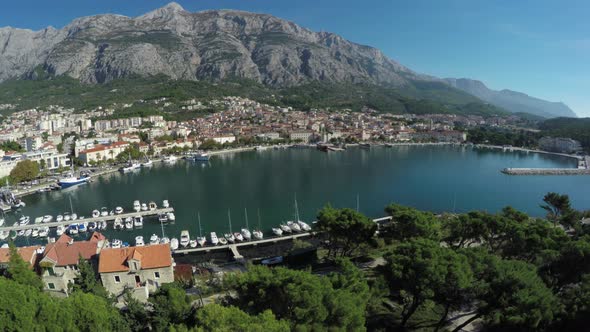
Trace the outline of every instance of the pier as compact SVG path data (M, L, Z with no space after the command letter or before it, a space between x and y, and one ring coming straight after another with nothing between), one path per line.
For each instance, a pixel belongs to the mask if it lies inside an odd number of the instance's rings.
M160 214L165 213L173 212L175 210L171 207L167 208L159 208L157 209L144 211L123 213L123 214L94 217L72 220L57 222L55 221L47 223L34 223L34 220L32 218L30 223L26 225L10 226L0 227L0 231L9 231L16 230L14 231L45 227L56 227L60 225L65 226L72 224L75 224L87 222L100 222L104 221L109 222L114 222L115 218L119 217L122 219L129 217L141 216L143 217L156 216Z
M501 172L508 175L590 175L590 169L586 168L504 168Z

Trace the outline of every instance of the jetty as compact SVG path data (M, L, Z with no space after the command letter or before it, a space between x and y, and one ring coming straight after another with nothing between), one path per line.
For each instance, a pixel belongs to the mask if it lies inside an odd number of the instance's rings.
M584 168L504 168L501 172L508 175L590 175L590 169Z
M167 208L159 208L152 210L125 213L105 216L93 217L88 218L64 221L57 222L41 223L36 223L32 222L26 225L8 226L0 227L0 231L14 231L30 229L42 227L56 227L60 225L65 226L72 224L77 224L87 222L100 222L104 221L109 222L113 222L118 217L124 219L128 217L132 218L138 216L144 217L155 216L165 213L173 212L175 210L171 207Z

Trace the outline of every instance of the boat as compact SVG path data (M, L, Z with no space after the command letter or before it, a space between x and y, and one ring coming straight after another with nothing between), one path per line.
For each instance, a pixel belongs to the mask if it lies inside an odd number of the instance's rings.
M175 163L178 159L179 158L173 155L168 155L170 156L166 156L163 158L163 162L173 164L171 163Z
M118 206L115 209L115 214L122 214L124 211L122 207Z
M139 201L137 200L136 199L133 203L133 208L136 212L140 212L141 210L141 206Z
M230 243L234 243L235 241L235 237L232 231L231 218L230 211L228 208L228 215L229 233L224 233L224 238Z
M78 219L78 215L76 213L72 213L71 216L71 220L74 221Z
M135 216L133 219L133 223L134 227L143 227L143 217L141 216Z
M310 225L300 220L297 221L297 222L302 230L306 232L307 232L311 231L311 226L308 226Z
M223 238L225 237L220 237L218 240L219 244L222 245L227 245L228 243L227 239Z
M282 236L283 232L281 228L274 228L273 226L272 231L273 233L278 236Z
M125 228L129 230L133 228L133 218L129 217L128 216L125 220Z
M22 226L29 224L30 220L30 217L28 216L21 216L19 219L19 225Z
M251 233L249 229L248 217L246 207L245 209L245 215L246 227L241 229L241 234L240 234L243 238L245 240L250 241L251 239Z
M131 159L131 155L129 153L129 156L127 164L118 170L124 173L130 172L136 170L138 170L141 166L139 163L135 162Z
M371 144L369 143L362 143L358 145L362 148L368 149L371 149Z
M56 218L56 222L62 222L63 220L63 215L57 215Z
M152 201L152 203L151 201L148 205L148 209L151 211L153 211L157 209L157 207L156 203Z
M109 215L109 212L107 208L106 207L102 207L101 209L100 216L104 217Z
M88 222L88 231L91 232L95 231L98 227L97 223L90 221L92 222Z
M283 256L275 256L277 257L273 257L261 260L261 264L264 265L272 265L279 264L283 262Z
M158 244L160 242L160 238L155 234L152 234L151 238L150 236L150 244L153 245Z
M24 236L28 236L27 237L32 235L32 229L26 229L24 233Z
M0 219L0 226L3 226L5 222L5 219L1 218Z
M166 244L170 243L170 239L167 237L162 237L160 240L160 244Z
M290 227L284 224L280 224L279 226L280 228L283 232L284 233L291 233L292 231Z
M235 232L233 233L235 240L240 242L244 241L244 237L243 236L240 232Z
M201 246L205 246L206 242L206 237L202 236L202 230L201 226L200 213L198 213L198 219L199 231L199 235L196 239L197 244Z
M121 248L122 244L122 241L118 239L113 239L112 243L111 244L111 248L115 248L116 249Z
M34 219L34 223L36 224L40 224L43 223L43 217L37 217Z
M258 223L258 228L253 230L252 235L255 240L262 240L264 236L263 232L261 230L261 221L259 209L257 209Z
M153 161L152 161L148 159L146 162L142 163L141 162L141 167L145 168L153 166Z
M198 242L195 240L190 240L189 245L192 248L196 248L198 246Z
M63 225L58 225L56 229L56 233L58 237L59 236L63 235L66 229L67 228Z
M44 215L46 216L43 216L42 222L44 223L48 223L53 221L53 216L49 215ZM1 226L1 222L0 224Z
M190 240L189 231L187 230L183 230L181 231L180 242L180 246L185 247L186 247L190 244Z
M259 146L261 145L255 147L256 152L257 151L263 151L268 149L268 147L266 146Z
M169 217L167 213L164 213L160 214L158 218L161 223L165 223L169 221Z
M87 223L79 223L78 226L78 231L81 233L86 232L88 228L87 227Z
M36 228L32 229L32 230L30 235L35 238L38 237L39 237L39 233L40 229L39 228Z
M78 224L70 224L67 229L68 234L73 235L78 234Z
M63 189L83 184L87 183L90 179L90 178L89 174L85 173L81 173L79 177L74 176L74 173L73 164L71 160L70 162L72 166L71 171L64 178L60 178L58 181L58 185Z
M169 201L167 200L163 200L162 204L163 208L169 208Z
M39 231L39 237L47 237L49 233L49 227L42 227Z
M200 162L207 162L211 159L210 158L209 154L205 153L198 153L194 155L194 160Z
M139 235L141 236L136 236L135 239L135 246L139 247L141 246L145 246L145 245L144 241L143 236Z
M95 218L99 217L100 215L100 211L95 209L95 210L92 211L92 217Z
M70 221L71 219L71 214L70 216L69 212L65 212L63 215L64 221Z
M113 226L114 229L117 230L123 229L125 227L123 221L121 217L116 217L118 218L115 218Z
M177 238L173 238L170 240L170 244L171 250L177 250L179 246L179 242Z
M301 232L301 229L298 223L292 221L288 221L287 224L288 227L294 232Z
M21 236L25 236L25 230L19 230L17 234L17 235L23 237Z
M101 230L103 230L107 228L107 221L103 220L103 221L98 222L98 228Z
M0 240L5 240L7 237L8 239L8 237L10 233L7 231L0 231Z
M175 220L175 214L173 212L169 212L167 213L168 217L168 218L170 222L174 222Z
M210 235L212 245L216 246L219 242L219 240L215 232L211 232Z
M146 203L142 203L141 206L141 211L147 211L148 209L148 207Z

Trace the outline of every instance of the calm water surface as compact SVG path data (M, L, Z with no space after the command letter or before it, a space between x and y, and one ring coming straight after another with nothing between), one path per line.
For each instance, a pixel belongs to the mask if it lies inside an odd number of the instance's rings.
M57 215L70 210L69 198L77 215L89 216L92 210L107 207L111 210L119 205L131 211L132 202L137 199L143 202L155 201L160 205L163 199L168 199L175 209L176 223L165 226L166 236L178 237L181 230L188 229L192 236L198 235L197 211L201 216L203 235L215 230L218 234L228 231L228 209L231 213L233 232L245 225L245 208L251 229L260 223L264 231L294 216L294 199L296 194L301 220L312 221L320 208L328 203L338 207L356 207L358 195L360 211L372 217L384 216L383 207L389 203L394 202L436 212L447 211L463 212L476 209L495 212L508 205L537 216L544 214L539 205L545 193L552 191L569 194L575 207L581 209L590 209L590 176L507 176L499 171L505 167L576 167L576 161L568 158L541 154L444 146L407 146L390 148L379 147L369 150L353 148L343 152L325 153L312 149L292 149L249 152L214 156L208 164L180 161L173 165L162 164L130 174L113 173L84 186L59 192L37 194L23 199L28 204L22 211L7 216L7 225L22 213L33 218L45 214ZM156 218L146 218L142 230L124 231L108 230L104 232L108 237L130 240L139 235L161 234L161 228ZM18 243L25 243L34 241L21 239Z

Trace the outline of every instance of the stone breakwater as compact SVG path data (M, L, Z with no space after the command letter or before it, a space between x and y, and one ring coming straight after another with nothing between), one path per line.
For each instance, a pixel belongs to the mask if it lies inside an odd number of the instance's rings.
M512 175L590 175L590 169L563 168L504 168L501 172L505 174Z

